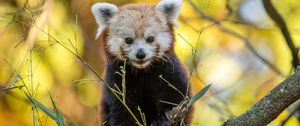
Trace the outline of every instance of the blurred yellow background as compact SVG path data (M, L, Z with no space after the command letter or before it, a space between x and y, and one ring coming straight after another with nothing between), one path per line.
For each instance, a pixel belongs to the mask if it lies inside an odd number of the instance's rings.
M94 126L102 124L98 121L98 105L100 98L100 83L94 73L83 64L76 56L82 57L89 65L101 75L105 64L102 59L101 45L99 41L94 39L97 26L90 12L90 6L97 2L108 2L118 5L123 5L129 3L146 3L155 4L159 0L108 0L102 1L88 0L0 0L0 88L5 90L0 90L0 126L31 126L35 125L50 126L57 124L40 110L34 107L24 93L28 94L49 108L53 108L50 100L49 93L53 95L55 101L64 118L66 125ZM217 126L222 124L226 119L240 115L269 91L291 74L291 55L286 43L279 30L265 13L260 0L184 0L179 19L179 25L176 29L176 53L191 72L192 90L194 94L208 84L213 84L209 92L195 104L195 111L192 126ZM286 21L296 46L300 44L300 4L298 0L273 0L274 5ZM288 108L274 121L269 126L279 126L289 114ZM294 116L286 122L285 126L300 126L299 120ZM260 59L248 47L253 47L257 53L276 67L272 68ZM18 87L25 83L29 90Z

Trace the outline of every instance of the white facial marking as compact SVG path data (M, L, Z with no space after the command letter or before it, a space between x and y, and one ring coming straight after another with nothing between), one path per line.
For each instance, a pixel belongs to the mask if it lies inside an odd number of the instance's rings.
M104 30L107 26L107 25L112 17L117 13L118 9L115 5L108 3L98 3L94 4L91 8L91 10L94 16L99 27L97 31L96 37L97 39Z
M177 26L177 24L176 20L179 14L180 9L182 5L182 0L163 0L156 5L156 10L161 13L166 17L169 22L176 26Z
M162 0L159 4L155 6L147 5L127 5L119 9L119 10L113 17L109 19L109 23L107 24L108 30L106 41L106 47L111 55L115 56L118 60L127 60L129 64L139 69L143 69L149 66L153 62L158 60L164 56L166 51L170 50L172 48L173 40L173 34L168 24L174 24L181 4L181 0ZM139 59L137 56L137 54L141 49L146 56ZM147 42L147 37L153 37L155 41ZM125 39L129 39L128 38L132 39L132 43L126 43Z
M150 60L148 59L152 58L152 57L154 53L152 52L155 52L155 47L154 47L150 44L149 44L143 39L137 39L133 44L132 46L131 44L130 50L128 54L128 58L132 60L136 60L135 61L139 60L136 56L136 55L138 52L138 51L142 50L146 55L146 57L142 60Z

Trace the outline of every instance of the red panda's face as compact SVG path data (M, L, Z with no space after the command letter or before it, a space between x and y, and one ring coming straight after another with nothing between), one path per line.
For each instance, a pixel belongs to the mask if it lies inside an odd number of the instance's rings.
M143 68L149 65L153 61L158 58L162 57L166 51L170 49L172 43L173 37L168 25L168 23L166 19L158 13L155 12L155 8L151 6L141 5L129 5L131 6L126 6L118 13L112 18L108 28L107 47L110 53L114 55L123 60L126 59L129 63L138 68Z
M173 44L173 34L169 26L176 23L175 19L176 19L181 4L181 0L162 0L159 4L155 6L151 5L127 5L120 8L119 9L112 4L102 3L95 4L92 8L93 13L99 26L97 35L99 36L103 30L107 28L106 47L110 55L112 55L120 60L125 60L133 66L137 68L142 69L152 64L151 62L158 60L164 57L166 52L172 48ZM99 16L97 20L97 15Z

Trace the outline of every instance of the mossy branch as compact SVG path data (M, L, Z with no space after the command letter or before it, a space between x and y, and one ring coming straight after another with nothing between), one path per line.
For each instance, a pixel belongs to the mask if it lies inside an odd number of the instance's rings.
M224 126L264 126L271 122L272 120L276 119L278 115L293 103L300 99L300 67L298 67L293 75L289 77L276 87L263 98L259 101L245 113L235 118L227 120L223 125Z
M280 84L276 87L263 98L259 101L251 108L243 114L235 118L227 120L222 126L238 126L242 125L249 126L255 125L256 126L262 126L266 125L278 117L278 115L296 101L300 99L300 71L298 55L298 48L296 48L293 42L285 22L281 15L279 14L273 6L271 0L262 0L267 13L270 17L278 26L280 28L283 35L289 48L290 48L293 59L292 65L296 69L295 73ZM297 65L298 67L296 70Z

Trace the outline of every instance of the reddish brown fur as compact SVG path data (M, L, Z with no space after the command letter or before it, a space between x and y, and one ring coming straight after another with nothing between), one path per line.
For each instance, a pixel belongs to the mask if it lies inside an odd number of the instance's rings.
M105 60L110 61L108 60L116 59L116 56L112 55L109 51L107 44L108 35L109 31L109 28L106 28L102 33L100 37L100 39L102 42L104 46L103 49L104 52L106 57ZM132 5L128 5L120 7L120 12L124 9L130 9L134 10L138 9L144 11L148 13L155 13L154 9L154 6L149 6L142 4L138 5L140 6ZM168 26L169 32L171 33L172 37L171 36L172 41L171 46L169 49L170 50L165 51L165 56L170 57L172 57L174 54L174 43L175 39L173 25L169 23ZM143 34L145 29L140 25L134 25L137 27L134 29L138 29L141 31L136 31L136 35L138 33L141 33L136 36L140 37L144 37ZM188 113L185 119L186 122L190 123L192 118L192 108ZM187 77L188 74L185 66L180 62L179 65L179 67L183 69L183 70ZM145 20L146 20L145 15L140 15L140 16L136 18L138 19L137 22L139 22ZM103 117L106 115L102 115L107 112L102 111L106 109L107 108L102 108L101 115ZM126 54L124 54L122 46L121 47L120 46L121 54L123 56ZM160 45L157 45L156 48L156 52L158 52L160 48ZM106 106L103 101L101 107L105 107ZM161 20L157 17L153 17L158 21L160 21ZM189 92L189 96L191 96L190 90ZM105 99L104 97L103 99Z

